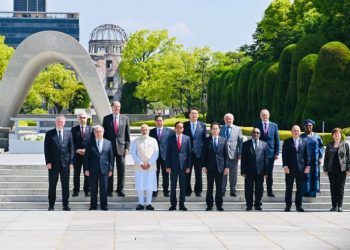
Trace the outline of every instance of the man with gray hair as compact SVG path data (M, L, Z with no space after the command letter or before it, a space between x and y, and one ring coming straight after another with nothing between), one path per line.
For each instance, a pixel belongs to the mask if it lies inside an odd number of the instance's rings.
M227 167L229 168L230 195L236 197L237 195L236 191L237 175L237 170L238 162L241 157L241 152L243 140L242 132L240 127L233 125L234 117L232 113L227 113L224 117L225 125L221 128L219 136L226 138L228 147L228 163ZM224 196L226 192L227 180L227 175L223 176L222 188L223 196Z
M80 187L80 176L84 159L85 149L87 145L94 136L93 129L87 123L88 116L86 112L82 112L77 115L79 124L71 129L72 137L73 137L74 149L75 154L73 159L74 167L74 174L73 181L74 187L72 196L75 197L79 195ZM84 180L83 189L86 197L89 196L89 182L88 177L84 175Z
M136 210L143 210L145 207L144 194L146 191L146 210L154 210L152 203L152 198L153 192L157 190L157 180L156 173L157 169L156 162L158 158L159 154L158 144L156 139L149 136L149 129L148 125L144 124L140 127L141 132L141 136L137 138L132 142L131 147L131 153L134 161L135 177L135 188L138 193L139 200L139 204L136 208Z

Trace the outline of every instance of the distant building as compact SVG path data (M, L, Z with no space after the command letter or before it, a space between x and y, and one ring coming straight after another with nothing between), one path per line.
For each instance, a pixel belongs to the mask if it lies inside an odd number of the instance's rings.
M122 59L122 51L124 47L127 40L127 36L125 31L117 25L109 24L99 26L94 29L90 35L89 48L89 53L95 64L96 69L98 72L104 85L107 95L110 100L120 100L121 96L123 83L119 73L119 65Z
M34 12L46 12L46 0L14 0L14 6L13 10L15 11Z

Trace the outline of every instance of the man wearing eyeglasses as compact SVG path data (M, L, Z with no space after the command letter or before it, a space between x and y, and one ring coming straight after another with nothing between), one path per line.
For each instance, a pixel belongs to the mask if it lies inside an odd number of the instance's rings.
M79 196L80 188L80 176L82 167L84 160L85 150L86 146L90 141L94 137L93 128L88 125L87 122L88 117L86 112L81 112L78 116L79 125L75 126L71 129L72 137L73 137L74 151L75 153L73 161L74 165L74 171L73 184L74 184L72 197L76 197ZM89 182L88 177L84 175L84 182L83 189L86 197L90 196L89 195Z
M248 211L252 210L253 202L253 193L255 188L255 200L254 202L255 210L262 211L261 204L262 206L263 186L264 176L267 177L268 171L268 146L266 142L260 140L260 130L257 128L253 128L252 133L252 139L249 140L243 143L242 149L241 162L241 174L245 179L245 188L246 210Z

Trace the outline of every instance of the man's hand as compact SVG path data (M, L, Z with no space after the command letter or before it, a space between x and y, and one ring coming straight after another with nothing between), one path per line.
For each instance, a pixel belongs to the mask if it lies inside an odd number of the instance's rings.
M171 173L171 168L166 168L166 172L169 173Z
M70 164L69 167L70 170L73 170L73 164Z
M324 175L327 176L328 176L328 171L324 171Z
M269 175L264 175L265 180L268 176Z
M112 175L112 171L109 171L108 176L111 177Z
M124 155L127 155L129 151L130 150L126 149L124 151Z
M85 154L85 149L77 149L76 153L82 156L86 155Z
M50 163L49 162L46 166L48 170L52 169L52 164Z
M278 155L274 155L274 160L277 160L278 159Z
M305 175L306 174L310 173L310 166L306 166L305 170L304 171Z
M203 173L207 173L208 172L206 167L203 167L202 170Z
M190 168L186 168L186 174L189 174L191 170Z
M319 165L322 165L322 159L321 157L318 161Z
M86 170L85 172L85 176L89 176L89 170Z
M290 171L287 165L286 167L285 165L284 170L285 174L290 174Z
M246 174L241 174L241 176L245 178L246 176Z
M224 172L223 175L228 175L229 172L229 168L224 168Z
M346 176L350 176L350 171L348 169L346 172Z

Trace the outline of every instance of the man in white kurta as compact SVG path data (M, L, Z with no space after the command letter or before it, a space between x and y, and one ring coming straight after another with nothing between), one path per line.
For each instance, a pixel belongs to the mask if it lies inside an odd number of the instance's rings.
M157 191L157 185L156 170L157 172L156 162L158 158L159 152L157 140L149 136L149 129L148 125L141 125L141 136L137 138L132 142L131 147L131 153L134 161L135 179L135 188L138 193L139 200L139 204L136 208L136 210L142 210L146 207L146 210L154 210L154 207L152 205L152 197L153 191ZM144 196L146 191L146 202Z

